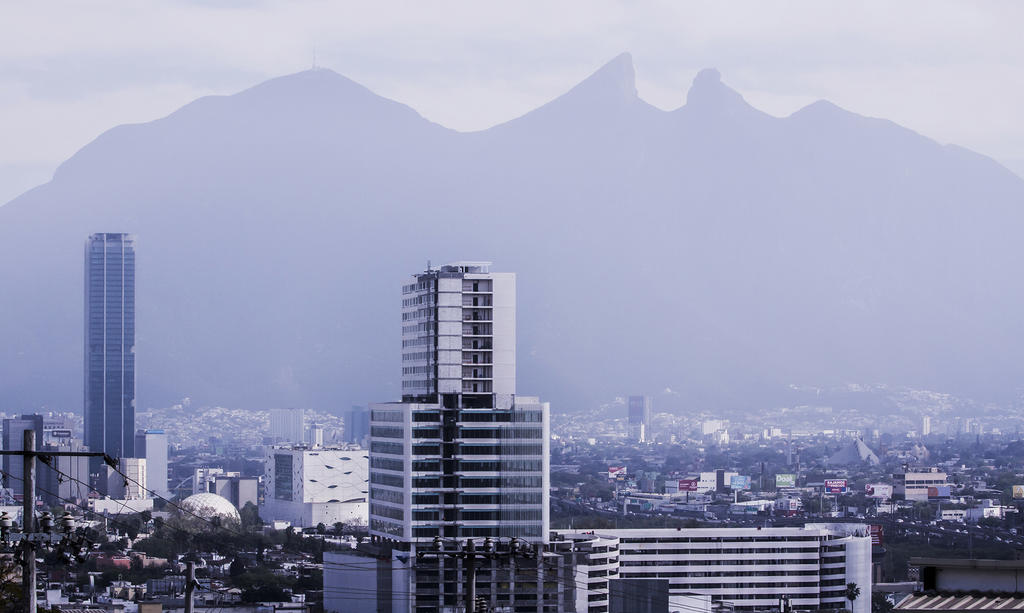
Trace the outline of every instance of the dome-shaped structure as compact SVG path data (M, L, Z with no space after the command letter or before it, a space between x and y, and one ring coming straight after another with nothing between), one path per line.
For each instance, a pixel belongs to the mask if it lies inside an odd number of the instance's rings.
M186 497L179 506L184 510L186 515L208 519L218 516L223 520L240 523L240 514L234 505L227 499L219 495L211 493L201 493Z

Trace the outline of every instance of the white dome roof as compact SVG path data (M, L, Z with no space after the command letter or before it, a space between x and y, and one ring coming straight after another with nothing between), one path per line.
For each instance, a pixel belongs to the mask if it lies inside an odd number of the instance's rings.
M204 518L211 518L214 516L219 516L225 519L232 520L236 522L240 522L240 514L233 504L225 498L219 495L211 493L200 493L188 497L182 501L180 506L188 513Z

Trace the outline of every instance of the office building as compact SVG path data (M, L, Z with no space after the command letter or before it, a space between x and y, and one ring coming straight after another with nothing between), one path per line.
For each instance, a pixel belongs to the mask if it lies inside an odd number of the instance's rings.
M158 495L167 498L171 497L168 488L168 442L166 433L162 430L139 430L136 434L136 456L145 459L147 487Z
M228 475L215 475L209 485L209 493L214 493L228 500L239 510L243 509L247 503L259 507L259 479L255 477L243 477L236 473Z
M639 442L647 442L650 437L650 428L652 409L652 399L648 396L630 396L628 399L628 418L629 436L631 440Z
M431 557L420 560L408 554L399 554L388 544L379 542L361 543L351 550L323 552L324 613L369 613L410 611L421 612L464 611L462 599L456 605L440 607L423 603L437 600L437 594L442 591L438 579L443 576L446 583L465 585L466 575L457 563L441 568ZM477 598L485 604L477 611L542 611L546 613L571 613L576 610L573 557L571 550L558 543L558 550L548 546L537 558L517 558L514 570L507 558L477 561ZM408 590L408 585L418 585L416 594ZM507 552L506 543L500 546Z
M305 443L311 447L322 447L324 444L324 429L316 424L311 424L306 430Z
M43 501L50 505L62 505L68 502L81 505L87 501L91 490L88 486L90 482L89 459L85 457L61 456L52 456L49 465L37 464L38 492ZM81 440L63 436L54 436L41 448L45 451L72 452L89 451Z
M489 537L505 544L513 537L542 547L549 538L549 407L536 397L516 396L515 274L490 272L490 262L457 262L413 276L402 288L402 402L371 405L370 532L374 539L391 544L398 551L414 553L439 537L450 542ZM438 580L445 575L461 573L456 559L433 559L418 566L402 589L414 593L413 610L454 606L461 601L461 583ZM488 583L479 592L500 606L515 606L549 610L562 595L524 588L522 597L501 593L501 585ZM531 577L536 585L544 584L544 568Z
M287 408L283 409L271 409L269 423L270 428L269 433L270 438L277 443L286 444L300 444L305 442L305 413L304 409Z
M30 415L26 414L18 418L7 418L2 421L2 443L4 451L19 451L24 450L24 433L28 430L35 430L35 443L37 451L42 447L44 439L43 433L44 425L44 418L40 415ZM24 477L23 459L19 456L3 455L2 460L4 475L0 475L4 487L11 489L15 496L21 496L24 491L23 477Z
M575 543L574 548L589 556L588 549L617 547L617 558L608 556L589 562L587 579L578 576L577 611L603 611L615 579L666 579L669 583L669 608L710 612L715 607L725 607L736 611L779 610L786 601L795 610L851 609L853 613L869 613L871 609L871 539L868 526L861 524L808 524L802 527L750 528L613 529L581 534L570 531L557 531L557 538ZM856 583L863 596L850 604L845 595L848 583ZM595 571L609 580L594 581L589 573Z
M927 471L910 471L903 473L893 474L893 494L898 499L918 501L926 501L930 498L949 497L950 489L945 472L940 472L935 467Z
M111 499L120 500L142 500L151 499L146 478L146 458L121 458L118 465L118 472L112 468L104 466L106 470L106 482L104 490Z
M130 234L101 233L91 235L87 241L85 257L85 389L84 398L85 442L91 451L101 451L115 458L134 458L135 366L135 239ZM89 465L98 473L103 462L95 458Z
M931 434L931 417L925 414L922 418L922 424L921 433L922 437L927 436Z
M356 444L365 446L367 437L369 436L369 408L360 406L354 406L343 413L344 433L344 441L351 444Z
M237 472L227 473L221 468L200 467L193 470L193 480L192 495L203 493L208 493L212 492L212 484L216 476L221 475L237 475Z
M264 475L265 503L259 514L266 522L283 521L299 527L314 527L321 523L329 526L338 522L367 524L368 470L368 458L366 449L351 447L333 447L313 449L302 446L275 446L267 449Z

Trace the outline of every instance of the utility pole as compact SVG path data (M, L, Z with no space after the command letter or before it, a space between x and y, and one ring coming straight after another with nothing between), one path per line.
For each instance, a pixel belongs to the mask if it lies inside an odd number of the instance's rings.
M417 559L428 557L444 558L445 557L464 560L464 569L466 573L465 604L466 613L477 613L476 582L476 559L489 560L503 558L513 559L516 557L535 558L538 554L530 544L517 538L513 538L509 545L507 553L497 551L494 541L489 537L484 539L482 550L478 551L472 538L467 538L463 547L456 541L456 549L445 549L443 540L436 536L433 540L433 551L417 551Z
M50 540L49 530L53 522L48 513L44 525L46 535L36 534L35 508L36 488L36 458L40 459L48 464L50 457L103 457L106 464L116 468L118 461L101 452L80 452L36 451L36 431L30 428L23 433L23 449L16 451L0 451L0 455L22 456L23 462L23 507L22 528L23 536L21 543L23 553L22 568L23 587L26 613L37 613L37 603L36 540L43 542Z
M185 613L194 613L194 592L196 583L195 578L195 564L192 560L187 563L187 573L185 589Z
M34 510L36 473L35 468L35 456L27 453L23 457L23 515L22 524L23 532L27 535L35 532ZM23 591L26 601L26 613L37 613L37 599L36 588L37 584L35 543L26 538L23 543ZM30 428L24 431L23 438L23 449L34 451L36 446L34 429Z

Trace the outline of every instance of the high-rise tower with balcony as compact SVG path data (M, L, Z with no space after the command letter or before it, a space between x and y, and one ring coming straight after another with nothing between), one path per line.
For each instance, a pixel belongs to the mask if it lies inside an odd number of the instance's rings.
M489 537L497 542L517 539L539 545L549 541L549 406L535 397L517 396L515 384L516 348L516 279L513 273L493 273L488 262L456 262L415 275L402 286L402 402L371 405L370 444L370 534L378 541L392 544L398 550L415 552L417 548L432 547L435 537L453 541ZM437 572L458 572L458 568L434 568L434 573L415 571L408 587L417 593L417 606L454 605L459 584L437 581ZM544 594L538 586L533 603Z
M133 235L116 233L92 234L87 241L85 255L85 370L84 401L85 443L93 451L102 451L115 458L133 457L135 438L134 418L135 408L135 243Z
M515 395L515 357L516 329L515 312L516 282L514 273L490 273L488 262L458 262L414 276L403 286L402 317L402 393L404 402L437 402L446 397L449 403L457 401L466 408L510 408Z

